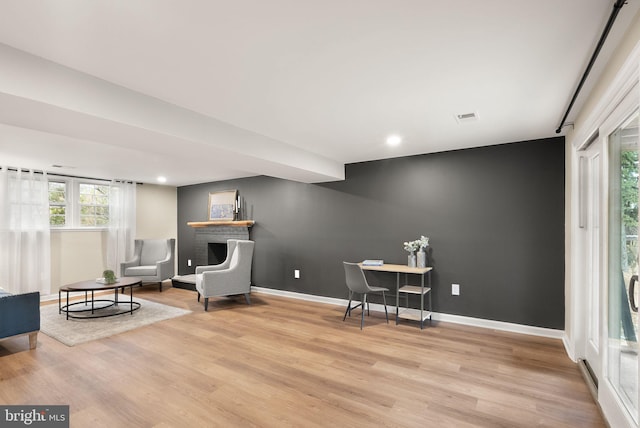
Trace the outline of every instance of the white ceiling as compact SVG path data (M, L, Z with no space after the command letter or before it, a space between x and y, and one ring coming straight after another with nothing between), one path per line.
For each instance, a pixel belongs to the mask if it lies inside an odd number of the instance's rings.
M307 182L343 179L345 163L552 137L608 18L614 1L592 0L268 0L64 0L3 0L0 4L0 165L31 168L82 176L129 179L150 183L163 174L175 186L262 174ZM588 93L615 45L639 9L639 0L628 0L583 91ZM454 115L476 111L480 120L459 125ZM385 138L394 132L404 137L401 146L386 147ZM578 112L583 96L572 110Z

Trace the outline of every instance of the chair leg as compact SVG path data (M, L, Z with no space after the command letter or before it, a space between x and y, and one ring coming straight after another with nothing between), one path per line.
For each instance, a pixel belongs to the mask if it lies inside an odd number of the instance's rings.
M367 294L363 294L362 297L362 304L361 323L361 330L363 329L364 319L365 309L367 302Z
M349 301L343 317L343 320L344 322L348 313L350 317L350 313L352 298L352 293L353 292L349 291Z
M384 307L385 309L385 314L387 323L389 323L387 308L386 299L384 291L382 291Z
M37 346L37 338L38 332L33 332L28 334L29 340L29 348L31 349L35 349Z
M200 298L201 296L199 292L197 292L197 301L200 302Z
M250 295L249 293L245 293L244 295L247 305L248 305L252 304L250 302Z
M204 300L204 308L206 312L208 309L208 302L209 298L207 297L205 297Z

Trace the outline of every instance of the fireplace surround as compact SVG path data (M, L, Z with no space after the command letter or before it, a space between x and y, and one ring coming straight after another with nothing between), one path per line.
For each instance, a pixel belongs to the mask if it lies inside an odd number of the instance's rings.
M195 240L194 256L195 266L206 266L210 264L216 264L209 261L210 246L218 246L218 244L227 244L227 239L249 239L249 229L256 223L252 220L238 220L234 221L194 221L186 223L195 229ZM172 280L173 287L196 291L196 274L189 275L176 275ZM218 255L213 257L220 259L220 250L217 250ZM217 262L221 263L225 260L223 258Z
M194 256L195 266L203 266L209 264L209 244L226 244L228 239L241 239L245 240L249 239L249 229L255 223L252 221L229 221L225 222L215 221L210 222L189 222L188 225L195 228L195 241Z
M256 222L249 220L241 221L220 221L188 222L187 224L195 229L194 252L194 266L203 266L216 263L209 263L210 244L222 244L226 245L227 239L239 239L246 240L250 238L250 229ZM173 281L173 287L195 289L195 274L175 277ZM220 263L225 259L217 261Z

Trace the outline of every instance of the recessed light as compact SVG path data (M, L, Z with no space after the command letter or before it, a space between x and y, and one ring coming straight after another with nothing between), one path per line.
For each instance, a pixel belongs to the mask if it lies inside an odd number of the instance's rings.
M402 137L398 135L389 135L391 136L387 137L386 142L389 146L395 146L399 145L402 141Z
M165 183L167 182L167 178L163 176L158 176L157 179L158 182L161 183Z

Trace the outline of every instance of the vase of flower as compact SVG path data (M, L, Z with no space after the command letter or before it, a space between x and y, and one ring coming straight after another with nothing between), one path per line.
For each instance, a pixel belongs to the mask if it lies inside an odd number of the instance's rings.
M408 256L408 266L411 267L416 267L417 262L417 258L415 254L412 251Z
M409 252L408 259L408 266L411 267L416 267L416 257L415 252L418 248L418 242L416 241L407 241L409 242L404 242L404 249Z
M417 241L419 248L419 250L417 254L417 267L422 268L426 267L426 253L425 249L429 244L429 238L424 236L420 236L422 237Z

